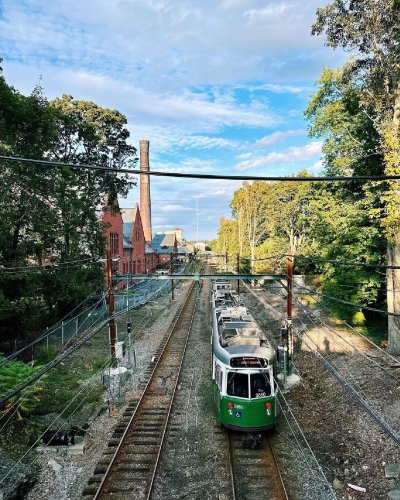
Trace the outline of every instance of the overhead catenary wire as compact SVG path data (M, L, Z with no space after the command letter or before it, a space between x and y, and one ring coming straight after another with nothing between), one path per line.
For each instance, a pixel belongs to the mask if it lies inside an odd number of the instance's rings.
M318 350L317 344L310 337L306 337L316 346L316 349L311 347L303 335L301 339L308 348L317 358L327 370L339 383L351 397L378 425L397 445L400 445L400 437L398 433L382 418L380 414L373 409L367 400L363 398L360 394L332 365Z
M0 429L0 432L5 428L15 414L20 408L23 403L25 397L33 392L36 387L32 384L30 388L26 393L24 392L7 410L3 415L2 418L6 417L8 414L8 417ZM145 326L150 322L151 318L148 318L148 315L144 315L142 319L136 324L132 333L133 333L139 329L145 321L147 319ZM161 287L158 291L154 291L149 297L152 299L164 288L167 286L167 282L161 286ZM121 311L115 314L117 315L122 314L127 312L126 309ZM134 305L127 310L130 311L136 307L135 303ZM65 345L60 352L66 349Z
M284 395L282 390L279 391L279 397L282 398L286 405L286 406L300 433L304 442L317 466L320 473L324 481L327 485L334 498L336 498L336 496L329 481L328 480L322 468L306 437L287 400ZM282 411L286 421L287 422L292 434L295 438L297 444L301 452L306 459L307 466L311 472L313 472L302 447L284 411ZM279 381L274 377L275 383L279 388ZM282 407L278 400L278 403L282 410Z
M115 168L97 165L66 163L44 160L32 159L12 156L0 155L0 161L22 163L59 168L86 169L88 170L121 173L131 175L145 175L165 177L205 179L216 180L236 180L240 181L249 180L300 182L341 182L356 181L360 182L394 180L400 180L400 175L362 176L320 176L316 177L308 176L301 177L287 176L262 176L206 174L194 173L187 173L163 171L143 171L139 169L119 168Z
M100 261L91 257L69 261L51 262L47 264L36 264L21 266L7 267L3 265L5 264L0 264L0 271L17 271L22 270L22 271L34 269L36 268L41 269L46 268L44 269L50 268L71 265L69 264L73 264L91 261L96 263Z
M4 404L22 390L38 380L49 371L60 363L79 348L87 341L91 339L96 334L109 323L110 319L114 318L122 314L126 313L126 309L121 309L123 310L114 313L111 317L107 317L97 328L80 339L73 345L63 352L28 379L23 382L7 393L2 395L0 398L0 406ZM136 307L141 304L134 304L132 308ZM152 295L153 298L157 292L154 292ZM165 288L165 284L159 289Z
M301 307L305 313L311 315L324 325L324 327L333 333L340 338L344 342L348 344L352 349L356 349L361 355L371 363L378 367L393 379L400 383L400 379L396 376L390 373L386 368L382 366L374 360L361 351L357 346L355 346L341 335L338 331L330 326L322 319L314 314L311 310L306 308L296 297L295 299ZM299 285L294 285L293 289L301 289L305 288L309 291L311 290L307 288ZM376 348L377 346L371 342Z
M334 260L321 258L322 257L317 257L307 256L299 254L296 254L294 258L299 259L308 260L313 262L315 261L324 263L328 263L342 266L357 267L363 267L379 269L400 269L400 266L395 266L382 264L368 263L359 262L343 261Z
M316 349L311 347L307 342L303 335L301 339L308 348L317 358L327 370L340 384L352 398L378 425L396 444L400 445L400 437L398 433L383 419L379 413L375 411L372 407L348 381L325 359L321 353L319 353L317 344L313 341L311 337L307 337L316 347ZM298 302L298 299L294 299Z
M391 361L395 362L396 364L398 363L398 359L396 358L384 349L374 342L361 332L359 331L342 318L339 318L340 321L355 333L361 337L378 350L384 355L391 359ZM332 313L332 311L324 304L319 302L319 306L323 307L325 309L330 313Z
M44 332L30 343L18 350L4 358L0 359L0 367L5 364L11 360L16 358L23 352L28 349L33 347L33 346L47 337L51 336L54 333L60 328L60 322L62 323L65 319L78 309L92 296L104 287L102 285L89 295L79 304L71 311L65 315L55 324ZM101 299L81 313L82 314L86 313L87 311L95 309L99 303L103 301L103 296ZM68 321L74 320L76 318L70 318Z
M41 379L44 374L38 378L31 383L27 384L26 386L17 392L20 396L13 404L6 409L2 416L4 419L8 414L8 417L0 429L0 433L4 429L11 419L21 407L24 402L25 398L33 393L35 389L34 382ZM66 343L59 352L57 356L59 356L68 349L68 345ZM29 385L30 387L27 392L23 392L24 388L28 387ZM25 380L27 381L32 379L30 378ZM85 323L83 322L81 326Z
M368 306L364 306L363 304L356 303L342 299L323 293L312 290L304 286L301 286L301 289L306 291L303 293L310 293L341 303L362 309L383 314L390 316L396 317L400 317L400 313L395 313L387 311L381 309L373 308ZM295 284L294 286L298 288Z

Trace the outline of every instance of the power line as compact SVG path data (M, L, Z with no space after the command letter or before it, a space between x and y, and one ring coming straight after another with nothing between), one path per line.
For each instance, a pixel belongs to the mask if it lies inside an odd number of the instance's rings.
M395 375L394 375L383 366L374 360L369 357L360 349L355 345L353 345L350 341L346 339L335 329L329 326L326 322L305 306L296 298L297 303L300 305L306 315L307 313L311 320L310 316L314 317L318 321L324 326L326 330L333 332L334 335L340 338L343 342L347 344L354 350L354 349L363 357L368 361L386 373L389 377L393 379L397 382L400 382L400 379ZM337 339L329 335L332 339L337 341ZM317 326L313 320L312 320L315 326Z
M280 390L279 395L284 401L288 410L292 417L303 439L313 458L316 463L319 470L323 478L334 498L336 498L336 496L329 481L328 480L322 468L308 441L287 400L284 395L282 390ZM284 416L295 439L303 455L305 455L295 434L291 425L290 424L288 418L283 411ZM279 388L279 382L274 378L275 382ZM306 461L307 465L310 470L312 470L307 460ZM278 402L282 410L282 405Z
M70 261L54 262L55 263L43 264L37 264L25 266L7 267L0 265L0 270L3 271L24 270L26 269L41 268L47 268L52 266L55 267L72 264L83 262L92 261L94 261L92 257L87 257L87 258ZM97 260L96 260L93 262L97 262Z
M111 316L102 321L93 331L82 337L78 341L47 364L39 370L33 375L1 397L0 402L0 407L25 388L37 381L49 371L60 363L71 354L83 345L108 324L110 320L127 312L125 308L120 311L116 312ZM145 300L138 304L134 304L129 310L145 303L147 301ZM166 285L161 286L159 291L161 291ZM154 292L152 296L154 297L157 292Z
M387 311L380 309L370 307L357 303L341 299L319 292L312 290L304 286L294 285L294 287L298 289L301 294L301 290L305 290L304 295L308 292L334 301L369 311L381 313L390 316L396 317L400 317L400 314Z
M296 254L294 258L299 259L328 263L339 265L353 267L351 266L362 267L381 269L400 269L400 266L395 266L380 264L365 263L359 262L340 261L325 259L318 257L313 257L301 255Z
M5 480L22 461L35 446L39 443L40 439L44 436L47 431L51 429L52 425L58 420L78 397L82 392L87 391L84 397L82 400L69 416L68 419L70 419L77 410L95 389L96 387L88 391L87 388L84 384L83 386L74 396L63 410L56 417L42 433L37 439L25 453L11 468L0 480L1 485ZM97 376L110 362L108 359L93 376ZM62 423L56 432L59 432L63 424ZM36 459L36 458L28 465L30 466ZM14 487L16 483L11 486Z
M54 325L47 330L41 335L35 339L30 343L17 351L2 359L0 359L0 367L15 358L27 349L33 346L45 338L51 335L60 328L60 322L62 323L65 319L83 305L92 295L96 293L104 287L102 286L98 288L88 296L70 312L62 318ZM102 296L101 299L81 313L82 314L90 310L94 310L98 305L98 304L104 300ZM66 324L74 319L75 318L71 318ZM84 325L82 323L80 326Z
M40 273L45 272L50 272L63 270L67 270L67 271L71 268L81 267L98 264L98 260L94 261L88 260L90 261L81 261L85 263L66 263L64 266L63 263L57 263L52 265L34 266L27 266L19 268L0 268L0 276L10 275L14 275L23 274L27 272L36 272Z
M241 181L248 180L302 182L336 182L355 181L364 182L371 181L400 180L400 175L364 176L331 176L309 177L275 176L261 176L225 175L180 173L176 172L150 171L142 171L137 169L117 168L112 168L103 166L83 164L64 163L45 160L30 159L21 157L8 156L0 155L0 160L12 162L25 163L61 168L68 167L74 169L85 169L89 170L122 173L133 175L147 175L163 177L188 178L218 180L236 180Z
M311 347L303 336L301 339L310 350L317 358L331 375L333 376L360 407L369 414L369 415L394 442L399 445L400 443L400 437L392 427L385 421L381 418L380 414L373 409L366 399L364 399L356 389L350 385L350 383L333 367L331 363L325 359L321 353ZM312 338L308 336L309 340L318 348L317 344L313 340ZM305 307L296 299L303 309Z

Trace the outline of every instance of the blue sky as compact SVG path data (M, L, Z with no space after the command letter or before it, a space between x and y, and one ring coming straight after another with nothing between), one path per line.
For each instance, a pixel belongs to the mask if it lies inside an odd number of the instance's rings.
M131 135L130 142L138 147L139 139L150 139L150 164L152 169L219 174L284 175L306 169L316 173L321 166L321 142L307 136L303 113L323 66L337 66L343 63L343 54L324 47L322 39L309 35L316 9L327 2L318 0L83 0L3 0L0 5L0 38L5 79L23 93L29 94L40 79L46 95L51 99L66 93L78 99L92 100L100 105L117 109L127 116ZM152 229L158 231L180 226L189 240L196 238L196 198L199 206L199 238L216 238L220 216L230 216L229 204L233 191L242 184L236 181L188 180L152 177ZM138 187L121 204L124 208L138 201Z

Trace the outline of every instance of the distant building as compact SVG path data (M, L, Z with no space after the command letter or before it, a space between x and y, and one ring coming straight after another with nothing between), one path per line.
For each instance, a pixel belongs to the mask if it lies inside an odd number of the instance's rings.
M203 242L198 242L194 244L195 249L200 252L205 252L206 248L206 244Z
M175 234L178 244L178 245L182 245L183 243L183 230L180 228L176 228L172 230L168 230L164 231L164 234Z
M170 263L171 259L185 262L193 251L183 245L182 229L178 228L155 234L152 239L151 216L151 202L149 168L149 141L141 140L140 145L140 205L136 204L134 208L126 208L120 211L117 199L113 203L113 207L105 209L100 216L100 220L106 224L105 234L108 246L111 250L112 257L119 257L119 260L113 263L114 272L122 275L131 274L140 274L153 273L158 265L165 265Z
M168 233L157 233L153 235L152 244L154 250L158 255L158 264L160 265L167 264L171 261L171 257L176 260L178 246L176 237L175 233Z
M101 212L99 219L102 222L106 225L105 230L105 234L107 245L111 252L111 257L115 259L119 258L119 261L114 260L113 265L113 271L123 274L124 270L122 257L124 252L123 245L123 222L121 214L119 210L119 205L117 200L114 200L114 202Z
M124 273L137 274L143 274L155 271L157 263L157 256L152 248L151 244L146 243L145 236L138 204L133 208L123 209L121 212L123 221L124 255Z

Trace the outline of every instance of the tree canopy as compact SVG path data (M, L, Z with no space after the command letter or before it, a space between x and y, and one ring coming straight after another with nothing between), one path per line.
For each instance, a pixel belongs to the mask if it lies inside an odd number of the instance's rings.
M98 212L109 199L114 199L118 194L125 195L130 185L126 177L112 171L116 167L134 165L136 161L136 149L128 143L129 135L126 118L118 111L103 108L92 102L76 100L68 94L49 103L38 85L29 96L24 96L6 83L4 77L0 74L0 150L1 154L73 163L89 163L109 167L107 172L2 162L2 183L0 195L0 260L3 270L0 274L0 318L4 333L12 336L37 330L68 312L103 283L102 265L95 262L104 252L105 243L102 226L98 220ZM45 271L31 266L45 264L49 266ZM71 263L71 265L53 266L62 263Z

